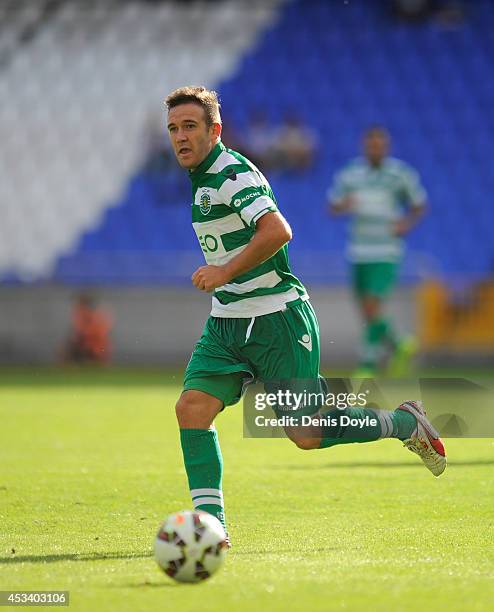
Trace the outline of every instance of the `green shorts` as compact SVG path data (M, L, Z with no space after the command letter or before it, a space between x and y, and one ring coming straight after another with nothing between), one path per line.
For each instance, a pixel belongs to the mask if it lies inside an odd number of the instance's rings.
M246 385L254 380L262 381L319 380L320 352L319 327L314 310L308 301L299 301L288 306L285 310L254 318L221 318L209 316L201 337L195 347L185 373L183 390L200 390L220 399L225 406L235 404L240 400Z
M372 263L356 263L352 264L352 281L354 290L359 297L372 296L383 298L387 296L394 287L397 279L398 264L389 262L374 262Z

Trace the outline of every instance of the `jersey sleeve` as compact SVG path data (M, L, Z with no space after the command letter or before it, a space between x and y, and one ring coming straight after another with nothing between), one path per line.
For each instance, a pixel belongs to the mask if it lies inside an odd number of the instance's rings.
M402 197L408 204L414 208L420 208L426 203L427 197L426 191L422 184L418 173L412 168L407 166L402 169Z
M261 173L254 170L234 175L234 178L226 180L219 190L220 197L225 204L231 207L233 211L239 215L246 225L254 228L258 219L268 212L276 212L278 209L272 192L267 182Z
M331 204L335 204L339 202L347 195L351 192L351 187L348 175L347 169L345 168L339 172L334 176L333 181L331 185L327 191L327 198Z

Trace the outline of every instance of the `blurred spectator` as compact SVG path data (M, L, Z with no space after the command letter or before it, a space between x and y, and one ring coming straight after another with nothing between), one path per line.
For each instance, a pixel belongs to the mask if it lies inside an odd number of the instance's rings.
M277 132L274 144L274 162L275 166L283 170L294 171L303 171L309 168L312 164L316 148L317 138L315 132L303 124L299 117L293 114L289 114L285 118L284 122Z
M245 137L245 153L247 157L263 170L268 170L273 167L274 157L275 131L273 127L269 124L266 114L262 110L257 110L251 114Z
M144 170L150 174L159 174L165 172L176 171L176 166L175 157L167 136L167 131L161 113L150 113L147 118L144 130Z
M423 19L430 15L432 8L432 0L392 0L392 10L394 15L402 19L410 21L415 21Z
M439 24L446 28L455 28L462 25L464 21L464 7L462 2L449 0L449 1L440 2L435 14L437 20Z
M226 147L234 150L246 155L247 157L247 151L245 151L245 147L239 137L233 126L233 122L227 117L223 116L222 121L222 130L221 139L223 143Z
M391 0L392 13L397 17L409 21L418 21L426 19L432 16L436 17L441 24L447 26L455 26L463 22L464 14L464 7L461 0Z
M111 347L109 337L112 325L111 317L105 310L97 306L91 296L82 294L78 297L72 312L72 327L69 338L63 352L63 362L68 363L105 363L109 361Z
M299 117L292 113L286 115L281 126L277 127L271 126L266 115L263 111L256 111L251 116L245 139L245 154L258 166L263 170L304 171L312 165L317 143L316 133L303 124Z
M187 180L178 170L174 153L170 143L164 118L161 113L149 113L144 130L144 146L142 172L145 176L149 201L155 206L166 206L180 204L189 199L189 185Z

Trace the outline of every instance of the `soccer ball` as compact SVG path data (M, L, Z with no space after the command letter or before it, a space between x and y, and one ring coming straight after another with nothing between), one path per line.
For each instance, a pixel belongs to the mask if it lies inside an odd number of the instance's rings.
M182 511L171 515L162 523L156 537L154 546L155 558L159 566L167 575L180 582L198 582L208 578L217 571L224 561L228 547L224 528L214 516L202 511Z

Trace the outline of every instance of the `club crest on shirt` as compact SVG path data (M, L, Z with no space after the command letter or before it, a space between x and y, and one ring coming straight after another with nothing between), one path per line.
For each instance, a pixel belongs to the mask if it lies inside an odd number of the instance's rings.
M200 201L199 205L200 211L203 215L206 215L210 212L211 208L211 198L208 192L204 191L201 195L200 197Z

